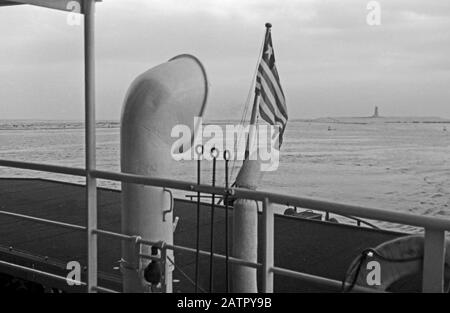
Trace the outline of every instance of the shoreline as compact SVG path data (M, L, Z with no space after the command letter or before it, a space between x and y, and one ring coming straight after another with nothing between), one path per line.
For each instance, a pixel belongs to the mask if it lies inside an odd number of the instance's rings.
M371 117L323 117L325 118L305 119L294 119L289 122L294 123L305 123L328 124L343 124L360 125L383 124L450 124L450 119L427 117L420 118L416 117L379 117L375 118ZM78 121L50 120L46 121L40 120L0 120L0 130L6 130L11 131L18 130L22 131L31 130L69 130L84 129L84 122ZM101 120L96 122L96 128L101 129L111 129L120 128L120 121L110 120ZM213 124L221 125L234 123L239 125L239 121L235 120L205 120L204 125Z

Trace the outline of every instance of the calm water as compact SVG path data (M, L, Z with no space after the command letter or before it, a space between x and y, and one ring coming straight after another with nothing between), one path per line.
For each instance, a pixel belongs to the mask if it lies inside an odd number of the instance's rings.
M285 137L278 171L266 173L260 189L294 195L312 197L391 210L395 210L435 216L450 216L450 159L450 131L443 131L443 124L395 124L377 123L364 125L297 122L290 122ZM84 167L84 132L76 126L63 128L64 122L54 129L41 129L31 124L21 129L5 129L0 131L0 158L80 167ZM97 141L98 168L115 171L119 171L119 128L98 128ZM82 183L84 179L51 174L0 168L0 177L40 177ZM196 182L196 161L183 161L174 167L168 177ZM202 165L202 182L211 183L211 163L206 161ZM219 161L218 172L218 184L223 184L223 164ZM390 225L381 223L382 227L413 231L413 228ZM100 185L120 189L119 183L100 181Z

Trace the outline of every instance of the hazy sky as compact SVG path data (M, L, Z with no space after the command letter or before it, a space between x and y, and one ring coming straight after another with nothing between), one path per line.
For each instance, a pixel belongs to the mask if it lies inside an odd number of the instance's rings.
M450 0L379 0L381 7L381 26L369 26L366 22L368 0L323 1L319 0L105 0L97 6L97 119L119 119L123 98L130 83L138 74L181 53L190 53L199 57L205 65L211 82L211 95L207 110L207 118L239 118L248 93L265 30L264 23L270 21L273 25L273 41L280 77L285 91L290 118L304 118L324 116L362 116L371 114L375 105L379 106L382 115L438 116L450 118ZM0 119L12 118L55 119L83 119L83 63L82 26L68 26L67 13L29 6L0 8Z

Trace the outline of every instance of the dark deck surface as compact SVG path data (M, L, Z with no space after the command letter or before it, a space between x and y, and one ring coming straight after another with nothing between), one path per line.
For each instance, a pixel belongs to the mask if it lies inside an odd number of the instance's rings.
M335 279L342 280L349 264L361 251L368 247L373 247L383 242L397 237L401 234L351 226L276 215L275 220L275 265L281 267ZM85 233L57 227L44 225L11 217L0 216L0 248L0 259L23 263L22 252L32 255L48 257L33 265L38 268L47 262L49 267L53 266L55 273L64 274L64 265L70 261L78 261L85 265L86 252ZM43 180L17 179L0 179L0 210L18 213L80 225L85 225L86 214L85 203L85 190L83 186ZM120 288L120 274L115 268L120 257L120 241L99 236L99 271L101 271L102 282L112 288ZM113 231L120 232L120 192L99 188L98 207L99 228ZM175 215L180 218L175 235L175 244L195 247L195 232L196 204L178 199L175 203ZM275 292L337 291L305 283L298 280L275 276ZM175 259L177 268L193 278L195 257L193 254L176 252ZM224 208L219 208L216 212L216 252L224 253ZM210 242L209 229L209 206L203 206L201 213L201 248L208 251ZM219 292L224 291L224 261L215 261L215 291ZM175 291L193 292L193 285L176 270L175 277L181 281L174 284ZM201 258L201 285L206 290L208 285L209 258Z

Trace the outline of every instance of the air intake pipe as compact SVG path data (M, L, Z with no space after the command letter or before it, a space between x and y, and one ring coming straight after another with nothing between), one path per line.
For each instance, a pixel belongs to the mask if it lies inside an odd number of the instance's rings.
M167 62L153 68L138 76L130 87L126 96L121 117L121 170L125 173L164 178L170 178L171 162L175 162L171 156L173 140L171 136L172 128L176 125L193 125L194 117L203 115L206 105L208 94L208 85L207 78L204 68L198 59L190 55L180 55ZM173 219L171 206L173 201L171 194L163 188L126 183L122 183L122 233L135 236L154 242L162 241L168 244L173 244ZM134 242L122 242L122 258L123 292L148 292L150 288L144 278L144 270L150 261L138 257L139 252L147 255L151 255L151 247L143 245L138 245ZM172 269L171 262L167 260L165 269L164 285L167 292L172 292ZM167 256L173 260L173 251L167 251ZM136 251L136 247L140 247L141 251Z

